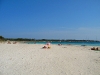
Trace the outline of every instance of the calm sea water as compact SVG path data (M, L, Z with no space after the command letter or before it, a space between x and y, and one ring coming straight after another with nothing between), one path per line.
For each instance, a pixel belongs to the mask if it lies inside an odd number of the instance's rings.
M56 44L68 45L68 44L75 45L81 45L94 46L100 46L100 42L50 42L51 44L55 44L58 45ZM48 42L27 42L25 43L32 44L46 44Z

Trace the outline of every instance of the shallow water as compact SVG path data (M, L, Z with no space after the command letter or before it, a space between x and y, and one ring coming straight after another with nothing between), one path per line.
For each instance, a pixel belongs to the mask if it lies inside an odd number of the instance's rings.
M59 44L66 45L72 44L70 45L81 45L85 46L83 45L92 46L100 46L100 42L49 42L52 44L57 44L55 45ZM27 42L25 43L32 44L46 44L48 42Z

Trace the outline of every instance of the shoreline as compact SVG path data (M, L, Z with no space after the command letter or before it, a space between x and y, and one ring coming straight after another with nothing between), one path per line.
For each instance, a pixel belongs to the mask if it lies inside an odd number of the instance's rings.
M91 43L89 44L86 43L88 42L83 42L85 43L81 42L74 42L74 44L70 42L69 43L67 42L61 42L63 43L59 42L49 42L53 45L59 45L57 44L67 45L72 45L85 46L90 46L94 47L92 46L96 47L100 47L100 44L95 44L97 43L94 44L90 42L87 43ZM6 43L10 44L7 42L11 42L9 43L12 44L15 42L21 44L46 44L48 42L44 41L46 42L39 42L27 41L11 41L7 40L9 41L2 41L0 43L6 44Z
M37 44L38 45L45 45L47 43L27 43L24 41L10 41L10 44L28 44L31 45L32 44L33 45ZM100 47L99 45L84 45L86 44L82 45L72 44L63 44L60 46L77 46L90 47ZM9 44L6 40L5 42L0 42L0 44ZM51 42L51 45L59 45L57 44L52 44ZM14 43L15 42L17 43Z

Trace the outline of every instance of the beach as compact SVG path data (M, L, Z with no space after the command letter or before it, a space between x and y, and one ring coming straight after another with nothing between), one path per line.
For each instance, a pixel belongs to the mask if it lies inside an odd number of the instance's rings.
M25 44L21 43L13 44L1 43L0 46L0 75L100 75L100 51L95 51L90 49L94 46L87 46L69 45L62 45L60 46L56 45L52 45L51 43L51 48L49 49L43 49L41 48L45 45L43 44Z

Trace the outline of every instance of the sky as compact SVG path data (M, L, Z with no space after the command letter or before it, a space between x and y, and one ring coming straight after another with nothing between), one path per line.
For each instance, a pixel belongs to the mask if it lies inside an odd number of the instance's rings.
M0 0L0 35L6 38L27 38L44 39L68 39L85 40L100 40L100 0Z

